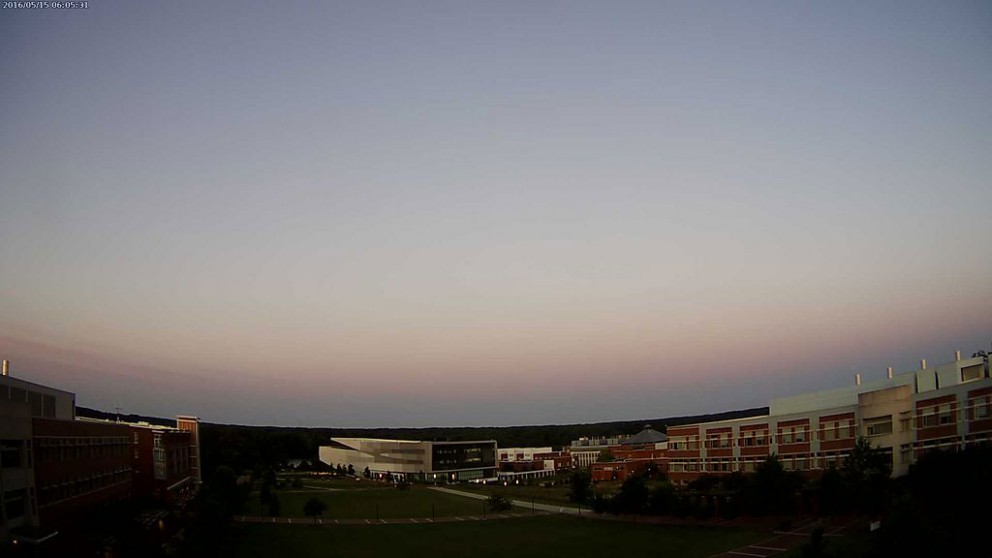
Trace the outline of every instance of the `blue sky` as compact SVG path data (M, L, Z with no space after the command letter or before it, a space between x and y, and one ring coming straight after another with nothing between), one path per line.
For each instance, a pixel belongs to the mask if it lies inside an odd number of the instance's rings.
M0 353L14 361L16 375L77 391L82 405L168 415L183 412L222 422L358 426L578 422L687 414L766 404L769 397L846 384L854 373L949 360L955 348L968 354L992 342L992 253L988 248L992 166L992 8L988 3L842 2L807 5L768 2L534 3L93 3L87 11L5 10L0 20L0 231Z

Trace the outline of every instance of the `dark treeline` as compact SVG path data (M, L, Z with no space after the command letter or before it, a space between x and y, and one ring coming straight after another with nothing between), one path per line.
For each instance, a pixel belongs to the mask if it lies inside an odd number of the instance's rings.
M150 424L156 425L176 427L176 419L170 419L132 414L120 414L76 406L76 415L80 417L103 420L114 421L130 422L134 423L139 422L146 422Z

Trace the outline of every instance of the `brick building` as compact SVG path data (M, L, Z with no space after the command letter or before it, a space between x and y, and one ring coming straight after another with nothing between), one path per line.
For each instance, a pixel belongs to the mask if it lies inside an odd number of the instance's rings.
M182 503L200 481L198 433L198 419L187 416L178 417L176 428L76 418L74 393L10 377L8 361L4 361L0 377L0 550L5 543L42 544L55 537L61 528L72 525L89 512L109 503L147 495L167 505Z
M668 436L653 429L648 424L640 433L625 439L618 445L610 446L608 450L613 459L608 461L595 462L590 465L591 477L593 482L618 480L623 481L633 475L643 474L652 464L659 472L665 472L667 461L666 456L668 444Z
M498 448L498 478L505 482L514 482L523 479L550 477L572 468L572 457L567 450L556 451L549 447L532 447L530 448Z
M184 429L145 424L129 424L130 450L130 459L135 495L155 498L167 504L180 504L186 501L197 485L199 472L197 467L198 457L193 432Z
M885 380L862 385L860 373L851 387L772 400L767 416L670 427L667 460L669 478L676 483L685 484L705 473L721 475L737 471L750 472L771 455L776 455L786 469L797 471L807 476L817 476L830 467L841 467L859 437L866 437L871 444L889 455L894 476L905 474L912 463L923 453L936 449L954 449L989 441L992 437L992 380L987 357L961 358L957 352L955 360L930 369L923 360L919 369L896 375L889 368Z

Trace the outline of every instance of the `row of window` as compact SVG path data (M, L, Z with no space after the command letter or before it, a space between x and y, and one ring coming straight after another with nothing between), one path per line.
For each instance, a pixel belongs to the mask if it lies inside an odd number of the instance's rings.
M821 424L821 429L817 432L811 432L807 426L781 428L776 435L770 436L768 430L760 430L744 431L736 440L736 446L741 447L757 447L766 446L773 442L779 444L803 443L818 439L822 441L829 441L855 438L855 432L854 421L849 420L843 423L835 421L831 427L828 423ZM697 436L689 437L676 437L669 440L669 450L697 450L701 447ZM709 435L702 445L708 449L730 448L734 446L734 440L729 433L719 435Z
M36 444L41 447L64 446L92 446L109 445L128 444L128 437L96 437L84 436L66 437L44 436L35 436Z
M107 445L102 444L92 445L57 446L43 446L39 448L39 453L38 458L40 463L55 462L94 458L126 455L129 445L125 442Z
M56 415L56 400L55 396L45 394L21 388L10 386L0 385L0 399L5 399L18 402L29 403L31 408L31 415L37 417L43 417L54 418Z
M44 506L123 483L131 483L131 469L127 467L119 467L105 470L94 474L81 475L73 478L66 477L57 482L39 487L39 506Z
M821 423L819 432L810 432L807 426L789 427L788 431L780 428L776 436L769 436L769 431L744 431L737 440L737 447L756 447L767 446L773 441L778 444L803 443L818 439L822 441L849 439L855 437L854 421L849 420L842 423L834 422L832 427L827 423ZM918 414L902 417L900 423L901 431L910 431L915 418L915 428L927 428L955 424L957 420L955 404L945 404L919 408ZM970 420L980 420L992 418L992 396L984 396L970 399L965 409ZM869 437L893 433L893 425L891 416L864 419L865 434ZM700 446L698 436L673 438L668 445L670 450L698 450ZM702 446L708 449L733 448L733 441L729 434L709 435Z
M669 461L669 472L704 472L725 473L739 471L747 473L754 472L759 464L764 462L765 458L755 459L715 458L706 460L674 459ZM785 470L793 470L797 471L823 469L834 467L841 467L848 454L844 452L822 452L814 454L791 455L778 456L779 461Z

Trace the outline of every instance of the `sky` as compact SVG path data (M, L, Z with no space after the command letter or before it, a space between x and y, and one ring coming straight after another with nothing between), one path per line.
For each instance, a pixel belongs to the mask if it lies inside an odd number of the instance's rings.
M0 14L0 350L16 377L73 391L82 406L160 416L192 413L209 422L303 426L433 426L574 423L675 416L768 405L770 398L850 385L856 372L883 379L887 365L902 371L991 347L992 335L992 4L986 2L195 2L91 2L86 10L3 10Z

